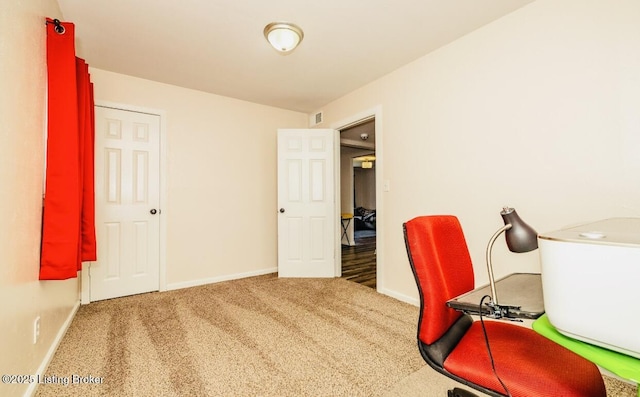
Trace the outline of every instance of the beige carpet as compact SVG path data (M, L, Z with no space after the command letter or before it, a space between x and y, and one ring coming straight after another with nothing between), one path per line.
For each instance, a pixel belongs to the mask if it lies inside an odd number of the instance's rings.
M147 294L94 303L81 307L45 375L58 383L40 385L36 396L376 396L446 396L446 391L456 383L426 367L417 350L415 339L418 311L415 307L377 293L372 289L341 279L278 279L273 274L175 291ZM98 384L72 384L74 379L88 381L90 376L102 382ZM635 389L629 386L629 394L608 394L612 396L635 396ZM627 386L615 381L615 386ZM64 386L65 379L72 383Z

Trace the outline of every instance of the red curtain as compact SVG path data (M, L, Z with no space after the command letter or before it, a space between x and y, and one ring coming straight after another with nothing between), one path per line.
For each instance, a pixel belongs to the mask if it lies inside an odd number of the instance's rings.
M75 56L74 35L74 24L47 19L48 129L46 160L46 176L43 216L40 280L57 280L77 277L77 271L81 269L81 261L96 261L94 178L94 115L93 90L86 62Z

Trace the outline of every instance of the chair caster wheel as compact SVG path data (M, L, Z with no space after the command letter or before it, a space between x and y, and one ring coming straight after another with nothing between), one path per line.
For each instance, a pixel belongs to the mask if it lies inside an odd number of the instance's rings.
M477 395L466 390L458 388L454 388L454 389L448 391L448 397L478 397Z

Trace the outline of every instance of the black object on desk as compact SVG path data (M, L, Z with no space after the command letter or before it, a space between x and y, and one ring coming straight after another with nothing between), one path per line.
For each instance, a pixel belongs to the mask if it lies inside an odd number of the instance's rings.
M510 317L528 319L536 319L544 313L544 304L542 290L541 275L538 273L514 273L496 281L496 290L501 306L508 306ZM486 285L447 301L447 306L452 308L469 314L476 315L480 314L479 305L482 297L486 295L491 295L490 286ZM486 306L482 308L482 315L490 315L491 309Z

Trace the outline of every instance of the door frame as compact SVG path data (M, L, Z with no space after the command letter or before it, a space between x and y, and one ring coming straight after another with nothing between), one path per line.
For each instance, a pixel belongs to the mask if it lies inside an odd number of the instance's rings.
M385 288L383 284L384 258L384 249L383 244L385 231L384 224L384 207L383 192L388 189L389 183L384 183L383 178L384 161L382 139L383 135L382 120L382 104L372 108L362 111L332 124L330 128L340 131L368 119L374 118L375 131L376 137L375 141L376 165L375 177L376 185L376 291L382 293ZM336 275L338 278L341 274L342 261L341 256L341 240L337 239L335 250L336 254ZM338 186L336 193L336 202L340 203L340 175L338 170L336 183ZM338 138L336 158L340 159L340 144ZM335 208L339 208L338 204Z
M154 115L159 117L160 121L160 146L159 157L160 187L159 226L159 291L167 291L166 270L166 252L167 226L166 217L168 214L166 203L167 203L167 159L166 114L164 110L149 108L131 105L100 100L96 100L94 106ZM86 263L83 263L83 269L81 273L79 289L81 304L86 304L90 303L90 278L88 273L85 269ZM103 178L103 175L96 175L95 178ZM96 250L100 250L99 246Z

